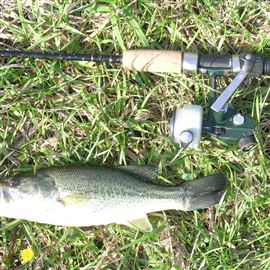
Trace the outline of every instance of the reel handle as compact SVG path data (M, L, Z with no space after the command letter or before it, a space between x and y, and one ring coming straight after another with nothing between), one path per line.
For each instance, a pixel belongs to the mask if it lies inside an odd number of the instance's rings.
M268 58L264 57L263 60L263 70L262 74L265 75L270 75L270 58Z

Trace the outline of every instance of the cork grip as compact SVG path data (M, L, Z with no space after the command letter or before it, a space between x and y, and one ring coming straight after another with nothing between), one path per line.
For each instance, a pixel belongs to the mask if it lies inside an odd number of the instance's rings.
M154 72L181 73L182 57L182 53L179 51L152 50L151 50L130 50L123 53L123 58L122 63L123 67L133 70L141 71Z

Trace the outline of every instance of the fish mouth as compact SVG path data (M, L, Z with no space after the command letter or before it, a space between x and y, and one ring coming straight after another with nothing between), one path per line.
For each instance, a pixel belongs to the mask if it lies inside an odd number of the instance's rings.
M10 203L13 199L11 193L7 190L3 189L1 190L0 191L0 203L2 200L6 203Z

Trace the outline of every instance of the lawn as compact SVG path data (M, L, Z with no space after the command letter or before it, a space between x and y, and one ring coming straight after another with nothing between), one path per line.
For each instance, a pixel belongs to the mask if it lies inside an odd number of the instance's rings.
M219 205L206 210L190 212L168 211L149 215L155 231L148 233L143 233L121 225L90 227L85 229L56 227L0 217L0 269L226 269L247 269L270 270L270 172L270 77L247 79L230 102L234 107L257 121L256 136L258 143L252 150L243 153L237 146L224 144L216 140L203 139L199 150L187 150L170 165L179 148L169 140L167 122L174 108L186 104L200 104L208 111L209 77L200 75L153 74L124 70L121 66L86 62L51 61L27 59L0 59L0 96L1 108L0 131L0 164L2 177L26 170L65 164L86 163L116 165L153 163L159 165L163 179L175 180L179 178L189 180L220 171L227 176L229 183L226 195ZM118 1L108 0L100 1L2 0L0 4L0 49L81 53L119 54L123 51L132 48L172 49L207 54L236 54L248 51L270 56L270 7L268 1L190 1ZM19 253L28 247L34 251L32 262L22 264ZM233 76L219 78L218 84L220 92L232 80Z

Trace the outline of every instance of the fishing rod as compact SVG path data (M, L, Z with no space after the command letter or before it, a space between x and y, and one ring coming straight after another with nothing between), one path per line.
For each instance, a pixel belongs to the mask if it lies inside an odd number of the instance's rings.
M7 58L29 58L44 59L59 60L78 61L103 62L107 62L115 64L121 64L126 68L133 70L149 72L189 73L195 71L205 73L210 70L215 69L223 70L224 74L231 73L237 73L241 71L244 65L243 61L247 60L251 64L255 61L260 74L258 75L270 75L270 58L266 58L258 55L250 54L232 55L222 56L202 55L185 53L178 51L156 50L129 50L120 55L88 54L76 54L57 52L59 53L19 51L12 51L0 50L0 57ZM242 59L245 55L249 55L252 59Z
M209 110L207 120L203 122L203 114L202 107L197 105L185 105L174 112L170 121L170 125L172 140L183 148L192 147L197 148L202 134L213 136L227 143L237 144L242 149L247 149L256 143L254 136L254 131L256 124L254 120L244 115L232 108L228 106L228 101L246 77L258 77L262 75L270 75L270 59L259 55L248 53L243 53L239 55L227 55L223 56L191 54L178 51L156 50L129 50L120 55L85 54L53 53L48 53L21 51L0 51L0 57L9 58L28 58L78 61L105 62L119 64L128 69L146 72L188 73L192 73L197 72L209 75L211 79L211 88L214 90L210 92L211 105L211 109ZM236 76L219 97L216 97L216 77L229 74L236 74Z

